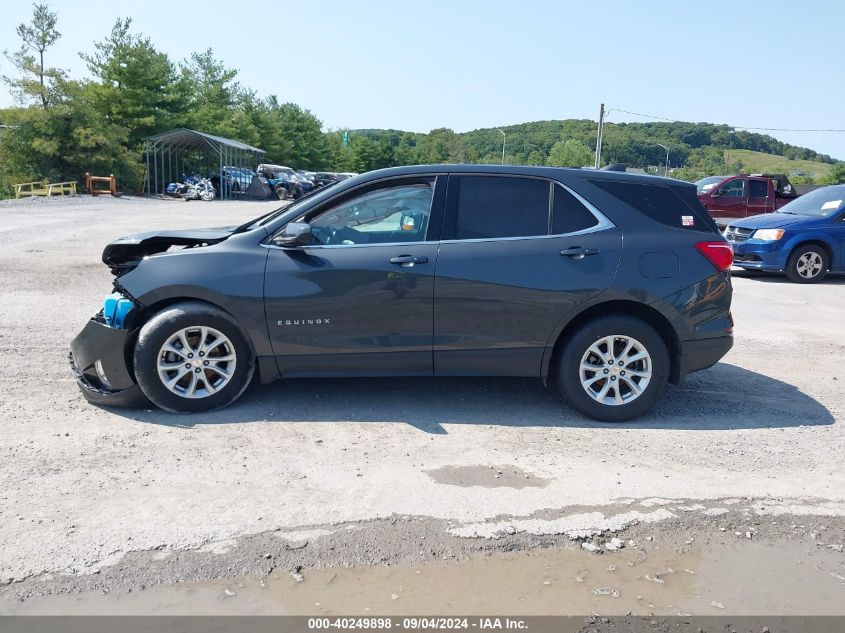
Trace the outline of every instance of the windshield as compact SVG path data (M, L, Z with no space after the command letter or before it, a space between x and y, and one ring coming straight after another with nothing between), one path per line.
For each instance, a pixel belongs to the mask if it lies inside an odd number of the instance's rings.
M817 189L801 196L785 205L780 209L780 213L818 217L825 217L833 215L842 208L845 201L845 185L837 185Z
M330 190L335 183L330 183L322 187L315 189L299 198L291 204L274 210L256 218L252 219L236 228L234 232L237 233L243 232L256 227L265 225L284 213L298 208L305 202L321 196Z
M695 182L697 190L697 194L707 193L715 187L719 183L729 176L711 176L699 180Z

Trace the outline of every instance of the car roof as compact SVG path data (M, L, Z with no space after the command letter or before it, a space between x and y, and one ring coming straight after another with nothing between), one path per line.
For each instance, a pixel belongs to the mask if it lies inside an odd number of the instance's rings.
M610 180L653 185L658 184L695 187L692 183L675 179L645 174L636 174L614 171L577 168L520 165L433 164L394 167L370 171L356 177L359 183L362 179L373 180L406 175L435 174L446 173L523 175L550 178L574 178Z

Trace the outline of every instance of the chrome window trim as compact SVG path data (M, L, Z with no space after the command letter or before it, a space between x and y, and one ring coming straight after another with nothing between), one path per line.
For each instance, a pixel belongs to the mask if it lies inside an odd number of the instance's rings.
M441 242L435 241L418 241L414 242L404 242L352 244L342 244L324 245L318 244L295 247L287 247L269 243L263 243L259 245L266 248L286 250L296 250L298 251L316 249L340 249L370 247L387 247L410 246L431 245L436 246Z
M573 237L590 234L614 228L616 226L611 224L610 226L604 226L598 225L580 231L563 234L532 236L501 237L495 238L477 238L467 239L441 240L439 244L454 244L484 242L499 242L508 241L529 240L558 239L562 237Z

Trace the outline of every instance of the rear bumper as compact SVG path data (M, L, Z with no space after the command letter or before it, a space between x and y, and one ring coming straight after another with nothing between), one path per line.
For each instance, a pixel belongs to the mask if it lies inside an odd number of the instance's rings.
M110 406L143 406L148 402L135 381L127 362L126 345L134 332L110 327L92 318L71 343L68 358L71 369L84 396L89 402Z
M733 346L733 336L722 336L718 337L679 342L680 350L678 368L680 381L688 374L711 367L724 357Z

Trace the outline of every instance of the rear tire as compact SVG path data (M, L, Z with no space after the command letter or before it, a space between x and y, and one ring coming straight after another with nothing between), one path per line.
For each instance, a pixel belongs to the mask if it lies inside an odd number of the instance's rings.
M200 302L184 302L165 308L149 320L141 329L134 353L134 371L139 386L149 400L164 410L176 413L188 413L218 409L228 405L238 398L248 386L254 372L254 359L247 339L236 322L230 315L216 307Z
M824 248L814 243L797 247L789 256L785 272L787 277L792 281L798 283L815 283L823 279L829 268L829 258Z
M605 422L621 422L641 415L653 407L665 390L670 370L669 352L663 339L654 328L636 317L621 315L601 317L584 325L569 337L559 355L556 370L556 383L562 395L572 407L591 418Z

